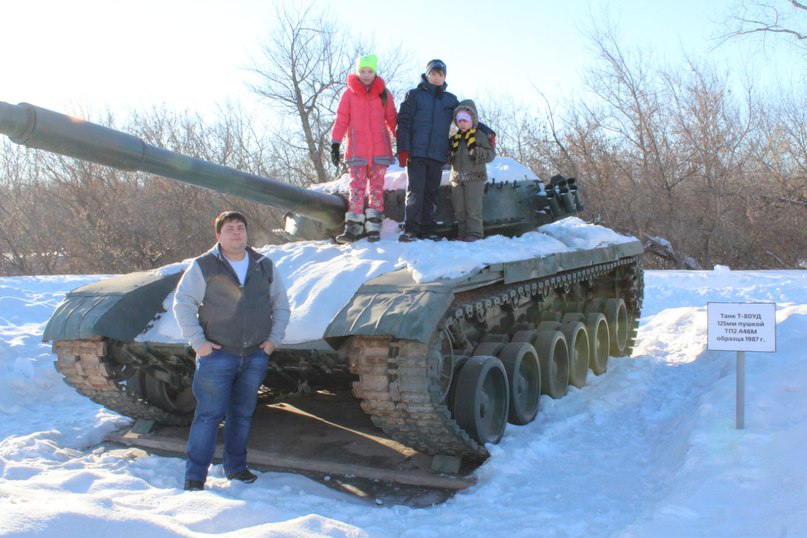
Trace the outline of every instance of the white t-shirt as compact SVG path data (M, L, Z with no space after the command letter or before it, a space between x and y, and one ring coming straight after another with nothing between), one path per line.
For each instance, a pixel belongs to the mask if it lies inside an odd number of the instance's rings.
M243 286L245 281L249 263L249 257L245 254L243 258L238 261L234 261L225 256L225 258L231 266L235 272L238 278L241 285Z

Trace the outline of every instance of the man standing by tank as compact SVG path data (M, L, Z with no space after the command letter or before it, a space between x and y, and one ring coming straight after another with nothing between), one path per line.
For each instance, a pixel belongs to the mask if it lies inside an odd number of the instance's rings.
M437 58L429 62L418 86L408 91L402 103L398 114L397 141L399 166L407 168L408 177L405 210L404 232L398 237L401 242L410 242L420 237L435 239L434 230L436 224L434 220L443 166L447 162L449 131L455 109L459 103L455 95L447 91L445 63Z
M270 356L282 340L290 317L290 308L285 288L270 259L247 246L247 220L243 214L233 211L225 211L214 220L217 243L211 250L193 260L178 284L172 309L183 336L197 352L196 367L192 387L197 405L186 448L187 455L184 490L203 490L209 467L212 462L219 425L224 420L223 466L227 479L251 483L258 478L246 467L246 445L257 400L257 391L266 376Z

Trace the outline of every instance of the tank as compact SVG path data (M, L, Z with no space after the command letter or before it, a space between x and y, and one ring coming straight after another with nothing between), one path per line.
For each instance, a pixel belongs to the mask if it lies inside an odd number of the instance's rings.
M484 459L487 455L486 444L500 442L508 423L522 425L536 420L542 393L556 399L565 395L569 386L583 387L590 369L596 376L606 372L609 356L630 356L634 345L643 297L642 247L638 239L625 238L591 247L567 248L514 261L490 263L460 276L420 284L406 268L386 272L362 283L345 305L337 305L335 314L319 339L282 346L273 354L265 384L272 391L351 390L375 425L397 442L426 453ZM182 343L149 340L149 330L162 316L182 271L143 271L102 280L71 291L51 316L42 339L53 343L56 368L78 392L120 414L170 425L189 424L196 404L191 391L195 363L193 349ZM330 241L342 231L347 203L343 195L302 188L151 146L135 136L32 105L0 102L0 132L16 143L120 169L147 172L287 210L283 235L290 241ZM488 183L483 201L486 236L497 234L515 239L529 231L541 242L546 228L583 210L576 179L556 175L548 182L533 180ZM438 234L451 239L456 233L448 186L440 189L437 214ZM386 217L403 221L404 189L385 191Z

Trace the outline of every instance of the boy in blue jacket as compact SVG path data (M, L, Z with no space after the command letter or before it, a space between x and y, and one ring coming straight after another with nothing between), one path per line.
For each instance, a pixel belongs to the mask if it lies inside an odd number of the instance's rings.
M418 86L408 91L400 107L397 128L398 160L401 167L406 167L408 175L404 229L398 240L409 243L420 237L434 239L436 203L442 176L442 168L446 164L449 147L448 136L454 110L459 104L457 97L446 90L446 64L438 59L429 62Z

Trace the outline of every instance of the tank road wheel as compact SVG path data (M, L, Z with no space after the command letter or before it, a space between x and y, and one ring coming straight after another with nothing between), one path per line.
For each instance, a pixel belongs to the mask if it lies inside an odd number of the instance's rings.
M579 321L572 321L563 325L562 330L567 342L569 355L569 384L579 388L584 387L589 366L590 348L589 337L584 324Z
M457 424L467 432L469 436L481 444L497 443L503 435L507 422L509 402L509 390L505 368L498 358L490 356L473 356L467 360L458 373L454 414Z
M589 356L589 366L595 375L601 375L606 372L608 361L610 345L610 339L608 323L605 317L602 313L592 313L587 315L586 325L589 338L590 351Z
M508 421L513 424L524 425L533 421L538 413L541 384L541 374L537 354L533 346L528 343L511 343L505 345L498 355L506 370L510 392Z
M179 388L173 386L166 380L160 378L171 375L161 371L146 371L143 381L145 386L146 399L152 404L170 413L177 415L188 415L194 412L196 405L196 401L193 395L191 386L187 385Z
M610 333L610 354L616 357L624 356L626 353L629 325L627 311L624 300L620 298L614 298L606 300L603 312L608 322Z
M445 329L436 334L436 341L433 342L428 353L428 363L430 371L430 375L436 380L436 386L438 390L437 399L438 402L443 402L449 394L454 377L454 372L457 366L453 351L453 341L451 337L450 332Z
M546 394L554 399L558 399L566 394L568 388L569 366L568 348L566 340L562 332L558 330L540 330L535 340L534 346L538 354L541 370L541 377L542 393Z

